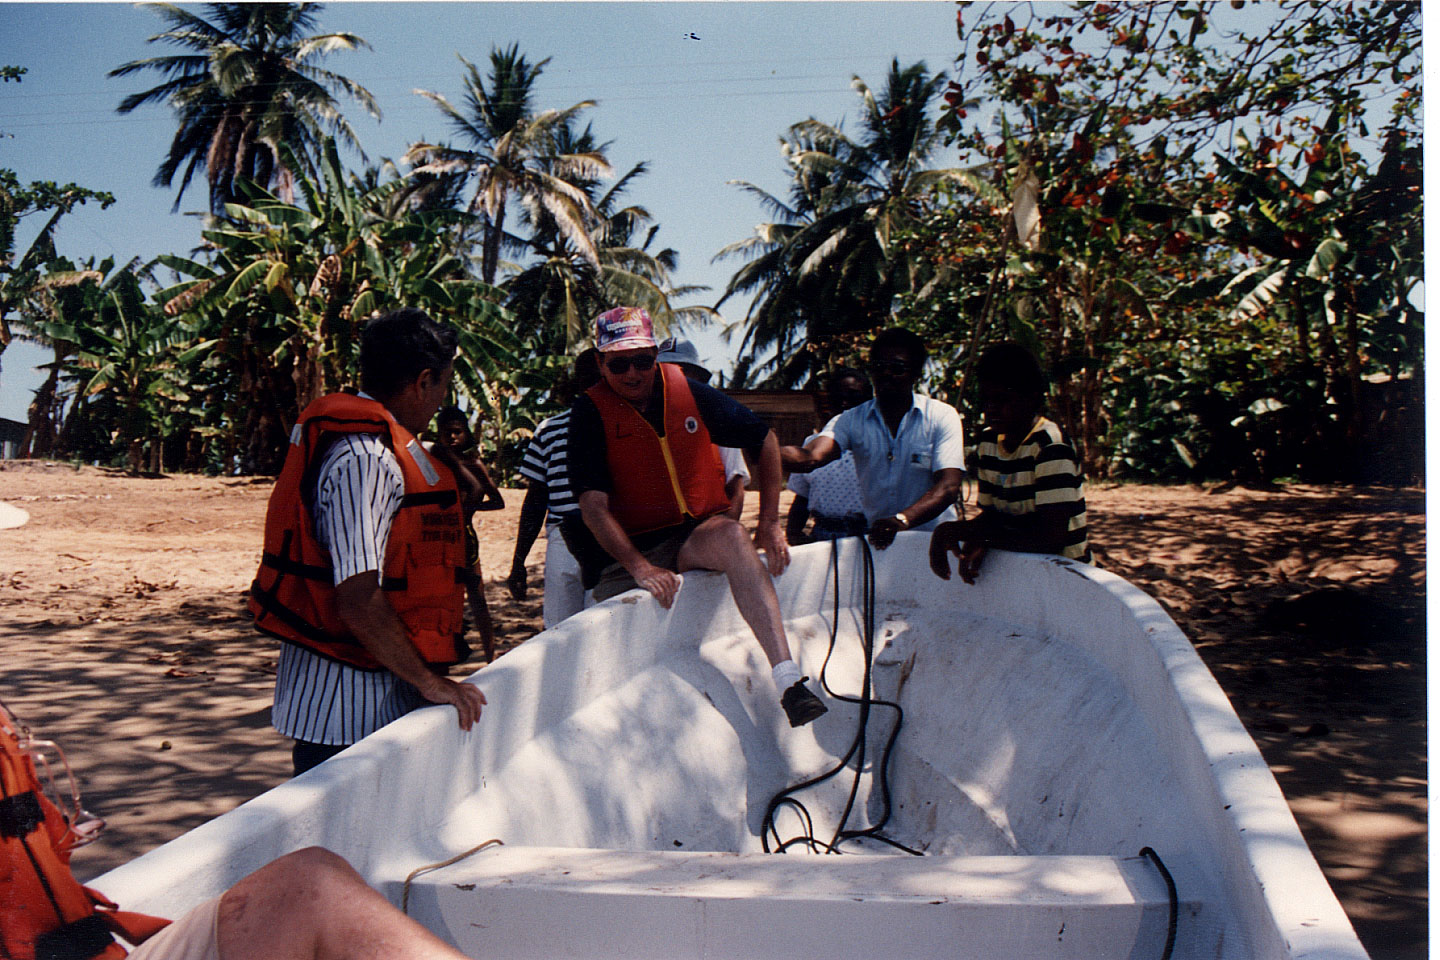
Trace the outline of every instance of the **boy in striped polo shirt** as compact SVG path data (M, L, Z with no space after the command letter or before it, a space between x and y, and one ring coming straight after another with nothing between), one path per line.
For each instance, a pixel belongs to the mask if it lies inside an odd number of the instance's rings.
M986 349L976 366L984 425L977 448L978 517L937 525L930 541L930 566L941 579L950 579L949 553L958 557L958 572L965 583L973 583L988 550L994 548L1022 552L1055 554L1083 562L1090 562L1082 469L1075 451L1061 428L1042 414L1047 382L1035 358L1020 344L1007 342Z

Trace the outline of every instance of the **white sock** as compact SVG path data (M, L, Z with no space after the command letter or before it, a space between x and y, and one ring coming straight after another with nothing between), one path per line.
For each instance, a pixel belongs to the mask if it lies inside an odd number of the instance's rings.
M777 690L783 692L801 680L801 673L793 659L787 659L772 667L772 675Z

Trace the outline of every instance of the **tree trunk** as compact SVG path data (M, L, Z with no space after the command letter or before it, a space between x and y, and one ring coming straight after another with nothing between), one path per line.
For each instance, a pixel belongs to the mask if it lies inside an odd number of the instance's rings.
M503 240L503 228L505 213L503 205L492 220L487 214L482 258L482 279L487 284L493 285L498 269L500 246Z

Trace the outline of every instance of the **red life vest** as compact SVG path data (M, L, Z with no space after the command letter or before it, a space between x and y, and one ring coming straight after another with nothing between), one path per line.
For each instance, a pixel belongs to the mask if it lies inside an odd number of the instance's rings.
M131 943L139 943L167 925L167 920L114 910L115 905L98 892L80 885L68 867L73 843L64 816L44 794L32 758L19 746L19 735L0 709L0 956L12 960L94 960L117 960L127 953L111 936L118 933Z
M626 533L634 535L678 524L688 518L703 518L729 509L722 463L699 412L685 375L679 366L661 363L659 367L661 377L664 435L659 435L640 412L614 392L604 380L586 392L599 411L605 433L607 459L612 481L608 507Z
M424 452L419 442L379 402L347 394L333 394L313 402L302 413L291 436L291 446L267 508L263 560L251 590L249 608L260 630L339 662L365 670L381 670L381 665L345 628L337 613L331 555L315 538L312 508L318 468L329 445L343 435L378 434L397 458L404 478L404 498L393 520L381 573L381 588L405 627L407 636L424 662L439 668L463 661L470 652L462 639L466 565L462 511L455 478L447 468Z

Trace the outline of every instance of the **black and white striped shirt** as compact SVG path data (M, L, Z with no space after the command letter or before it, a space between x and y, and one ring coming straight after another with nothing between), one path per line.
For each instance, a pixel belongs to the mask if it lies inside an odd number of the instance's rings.
M1029 433L1013 452L1006 453L993 429L983 431L978 443L977 504L981 509L992 509L1009 516L1020 516L1032 513L1040 506L1063 508L1068 518L1067 539L1060 552L1064 557L1090 562L1082 469L1075 451L1060 426L1045 417L1039 417Z
M547 511L554 516L552 523L558 523L563 516L578 509L578 502L571 486L568 464L568 445L570 414L568 409L541 422L528 446L519 473L528 480L546 484L548 495Z
M385 670L367 671L343 665L288 642L281 647L271 724L283 735L314 744L351 744L426 702L411 685ZM330 551L336 584L356 575L373 571L379 578L392 522L404 496L404 481L399 462L378 435L352 435L336 440L323 458L318 473L314 511L317 540Z

